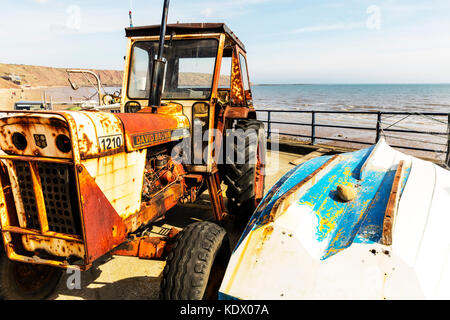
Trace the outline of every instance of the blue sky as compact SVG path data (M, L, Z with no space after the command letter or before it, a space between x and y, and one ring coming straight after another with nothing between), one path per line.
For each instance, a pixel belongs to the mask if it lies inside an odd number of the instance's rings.
M195 0L186 1L172 0L169 15L169 22L225 22L247 46L251 81L257 83L450 83L450 0L314 0L227 0L217 1ZM126 46L123 28L128 25L129 0L0 0L0 39L2 46L0 53L0 62L65 67L82 67L112 69L122 69ZM161 17L162 0L133 0L134 25L159 24Z

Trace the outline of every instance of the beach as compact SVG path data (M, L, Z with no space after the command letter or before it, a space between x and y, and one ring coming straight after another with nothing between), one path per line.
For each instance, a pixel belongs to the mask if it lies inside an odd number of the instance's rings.
M41 101L47 98L47 103L52 99L61 102L65 102L73 100L79 100L88 98L95 94L95 89L86 87L96 83L95 77L90 76L86 76L79 74L72 74L71 79L81 88L75 92L69 85L67 69L63 68L56 68L40 66L36 66L12 64L4 64L0 63L0 108L4 110L14 110L14 102L23 101ZM88 69L94 72L99 76L101 83L104 87L120 87L122 83L123 72L116 70L104 70Z

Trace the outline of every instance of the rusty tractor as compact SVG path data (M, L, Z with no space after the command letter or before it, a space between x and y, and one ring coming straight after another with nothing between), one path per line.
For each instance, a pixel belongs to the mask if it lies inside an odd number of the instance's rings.
M227 26L221 23L180 24L167 25L168 0L166 0L161 25L126 28L128 45L122 91L121 112L81 111L3 112L0 119L0 217L1 223L0 282L0 297L7 299L44 299L53 292L64 269L88 270L104 255L134 256L143 259L167 259L161 286L161 299L202 299L215 297L230 253L226 230L219 223L228 215L250 215L263 197L264 181L264 126L256 120L247 68L245 47ZM209 221L198 222L183 229L155 227L155 222L165 218L167 211L179 203L194 202L206 189L210 197L213 215ZM240 157L244 161L228 161ZM227 201L223 197L225 185Z

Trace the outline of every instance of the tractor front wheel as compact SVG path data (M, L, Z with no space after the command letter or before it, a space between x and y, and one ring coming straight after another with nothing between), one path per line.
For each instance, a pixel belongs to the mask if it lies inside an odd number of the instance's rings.
M224 229L216 224L209 222L198 222L188 226L179 234L167 259L166 266L163 273L163 278L161 284L161 293L160 298L164 300L217 300L219 288L224 275L228 261L230 257L230 250L228 238Z
M37 265L17 262L9 260L4 252L0 252L0 300L41 300L46 298L52 294L58 284L62 274L61 270L53 267L42 265Z

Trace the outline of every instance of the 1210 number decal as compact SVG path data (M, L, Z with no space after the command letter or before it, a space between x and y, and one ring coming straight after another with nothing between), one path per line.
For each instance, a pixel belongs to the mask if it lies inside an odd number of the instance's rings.
M123 143L122 135L113 135L111 136L99 137L99 142L101 150L101 152L112 150L116 149L121 147Z

